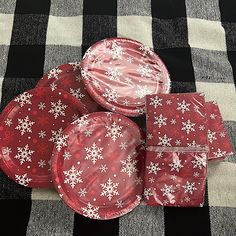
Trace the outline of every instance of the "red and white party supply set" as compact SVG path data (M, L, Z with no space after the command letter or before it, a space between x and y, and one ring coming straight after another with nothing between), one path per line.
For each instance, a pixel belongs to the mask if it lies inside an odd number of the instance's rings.
M203 205L208 161L213 160L221 160L234 153L217 105L212 102L206 102L203 94L196 93L170 94L170 83L169 74L166 67L160 58L151 49L136 41L123 38L113 38L100 41L91 46L85 54L81 63L70 63L59 66L51 70L40 79L35 89L24 92L12 100L3 111L0 117L0 167L11 179L24 186L35 188L45 188L54 187L67 205L80 214L93 219L112 219L123 215L133 210L143 199L145 204L153 206L172 206L195 207ZM146 113L146 136L138 125L125 116L138 116Z

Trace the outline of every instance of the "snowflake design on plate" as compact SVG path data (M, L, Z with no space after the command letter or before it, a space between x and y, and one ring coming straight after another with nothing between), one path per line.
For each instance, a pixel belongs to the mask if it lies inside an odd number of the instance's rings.
M197 168L202 169L202 167L206 167L206 163L207 159L205 154L203 154L202 157L196 155L195 154L194 159L195 160L191 161L193 165L193 168Z
M155 106L153 107L156 108L159 106L162 106L162 101L163 99L158 97L158 96L153 97L155 98L150 98L150 102L151 101L149 105Z
M22 107L26 104L32 104L30 98L31 100L31 98L33 95L27 92L23 92L25 93L21 94L14 99L14 101L19 103L20 107Z
M86 188L82 188L84 189L80 188L78 192L80 196L81 197L85 197L87 193L87 192Z
M215 138L216 132L214 132L208 129L207 138L208 136L208 141L211 143L213 143L214 140L217 140L216 136Z
M38 109L40 110L44 110L46 107L45 103L41 102L38 104Z
M15 128L15 129L20 131L21 133L21 135L23 135L28 132L28 133L32 133L32 126L35 122L29 120L29 116L27 116L23 119L18 118L18 124Z
M121 172L123 172L127 173L130 178L132 174L138 171L136 167L137 162L138 162L137 160L133 160L131 156L129 155L126 160L122 161L122 160L120 161L122 166Z
M217 158L221 158L225 156L226 155L226 151L222 151L219 147L216 152L213 152L214 156Z
M89 123L88 115L85 115L77 119L72 123L76 125L78 126L76 127L80 128L78 129L85 128Z
M186 103L186 102L184 99L181 103L177 102L178 106L176 110L180 110L182 113L183 114L188 111L190 111L189 107L190 105L190 103Z
M57 130L51 130L51 138L48 140L56 144L59 139L62 135L63 129L61 128Z
M107 76L108 74L109 80L114 81L118 81L120 76L123 74L116 68L114 67L109 67L105 73Z
M161 170L161 168L159 168L159 163L156 163L150 162L149 166L145 167L148 169L148 174L155 174L156 176L157 172Z
M107 182L103 184L100 184L102 188L102 192L101 192L100 196L106 196L110 202L112 200L113 196L115 196L119 195L118 190L117 192L117 188L119 184L120 183L113 183L111 179L109 178Z
M89 80L91 76L89 70L88 72L88 68L86 67L85 67L81 69L81 74L82 78L86 79L84 80Z
M195 182L192 182L192 183L188 181L187 181L185 185L181 186L184 188L184 193L187 193L194 194L192 193L198 189L195 187Z
M107 165L106 164L102 165L102 163L99 169L102 174L103 172L106 173L108 169Z
M79 69L80 69L80 63L78 62L72 62L67 64L71 65L73 67L73 71L75 71Z
M53 82L53 83L50 84L50 87L52 91L56 90L57 88L57 84Z
M158 145L166 147L167 146L171 146L170 142L172 139L173 138L168 138L166 134L162 137L157 137L159 138L159 142Z
M48 79L54 78L58 79L60 77L58 77L61 72L62 74L62 70L58 68L55 68L51 70L48 72L48 76L47 74Z
M126 142L121 142L121 144L119 146L121 150L126 150L128 146Z
M56 147L57 151L61 151L62 147L66 147L68 143L67 143L69 136L70 135L61 135L61 136L57 138L59 139L57 139L55 147Z
M12 120L13 119L7 118L4 122L6 126L10 127L13 123Z
M38 167L40 168L44 168L44 166L46 166L45 160L40 159L38 163Z
M65 178L64 183L65 183L70 185L73 190L75 186L76 186L76 184L84 182L83 181L81 177L81 175L83 171L79 171L75 168L74 164L69 170L65 171L63 171L63 172L65 176Z
M167 125L166 122L167 118L163 117L163 115L161 114L158 116L154 116L155 121L154 122L155 125L158 125L159 128L163 127L161 126L166 126Z
M190 147L200 147L200 145L195 142L197 141L193 140L191 143L187 143L187 146Z
M60 116L65 116L65 110L68 106L62 103L62 102L60 99L56 102L51 102L51 110L50 108L49 113L53 114L55 119L56 119Z
M195 131L194 127L195 125L195 123L191 123L191 122L188 118L187 122L182 122L182 126L183 126L181 130L186 131L187 135L188 134L192 131Z
M140 99L145 97L147 95L151 93L153 91L146 85L137 85L137 88L135 92L138 98L140 98Z
M118 97L119 99L119 94L118 96L116 89L109 89L105 88L105 93L102 94L103 97L107 99L108 102L117 102Z
M168 196L173 193L175 192L173 185L167 185L165 184L163 188L161 190L163 194L163 196Z
M141 50L141 52L142 50L144 55L149 55L147 54L152 55L154 54L150 47L149 47L145 45L142 45L138 48Z
M116 209L120 208L123 208L124 206L124 204L122 200L117 200L116 204L114 205L118 208Z
M70 94L80 100L84 97L86 96L80 91L80 88L76 89L74 89L70 88Z
M102 147L98 147L95 142L91 145L93 146L87 147L85 149L87 154L86 155L85 159L88 160L92 161L93 165L94 164L98 161L96 160L99 160L103 159L102 153L101 153L103 149Z
M2 152L3 155L7 155L8 156L12 153L12 149L8 147L3 147Z
M69 160L72 155L71 154L69 151L64 151L64 152L63 156L64 160Z
M32 179L27 177L27 173L26 173L22 175L15 175L15 179L18 184L19 182L19 184L27 187L28 185L32 180Z
M155 190L155 188L144 188L144 192L143 193L144 197L148 200L150 199L150 197L154 195L153 193Z
M40 132L38 134L39 138L45 139L43 138L46 137L46 131L40 130Z
M183 166L181 163L181 161L178 156L176 157L174 157L172 163L168 165L171 167L171 171L175 171L179 172L180 170Z
M118 139L117 138L123 137L123 133L122 135L121 131L123 127L123 126L116 125L118 124L114 121L111 125L107 125L105 126L106 130L105 138L106 137L111 137L111 138L114 142Z
M122 59L122 55L124 54L123 49L122 47L118 46L116 42L112 42L111 49L109 50L108 51L109 54L111 55L112 59Z
M94 219L100 219L100 217L98 213L99 209L99 207L95 207L89 202L86 207L82 207L81 209L83 213L84 216L87 217Z
M29 145L27 144L23 147L17 147L17 155L13 158L19 159L17 160L21 160L20 161L21 166L24 162L31 162L31 157L34 152L34 151L29 149Z
M149 68L148 64L144 65L139 65L139 66L137 70L137 71L140 75L142 77L151 77L152 71L153 70Z

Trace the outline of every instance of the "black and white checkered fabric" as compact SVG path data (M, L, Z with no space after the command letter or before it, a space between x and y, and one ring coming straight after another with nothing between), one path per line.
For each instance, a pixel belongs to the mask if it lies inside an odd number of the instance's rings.
M170 72L172 80L172 87L171 92L204 92L208 100L214 100L218 103L232 143L236 146L235 136L236 130L236 95L235 91L236 75L236 0L103 0L0 0L0 87L1 111L13 97L27 90L33 88L44 73L57 65L80 60L86 49L95 42L103 38L120 36L135 39L153 48L159 54L166 64ZM62 202L54 190L44 190L26 188L16 184L0 172L0 235L55 236L89 235L104 236L163 236L203 236L207 235L218 236L236 236L236 155L223 162L209 164L208 173L206 201L204 208L176 208L139 206L133 212L118 219L107 221L90 220L75 213ZM145 122L137 120L141 125Z

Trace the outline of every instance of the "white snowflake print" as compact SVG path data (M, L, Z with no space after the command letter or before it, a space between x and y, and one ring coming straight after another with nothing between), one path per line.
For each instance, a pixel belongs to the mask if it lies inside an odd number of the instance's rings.
M170 142L172 139L173 138L168 138L166 134L162 137L157 137L159 138L159 142L158 145L165 146L166 147L167 146L171 146Z
M80 91L80 88L76 89L74 89L70 88L70 94L80 100L84 97L86 96Z
M107 125L105 126L106 130L105 138L106 137L111 137L111 138L114 142L118 139L117 138L123 137L123 133L122 135L121 131L123 127L123 126L116 125L118 124L114 121L111 125Z
M18 118L18 124L15 128L15 129L20 131L21 133L21 135L23 135L28 132L28 133L32 133L32 127L35 122L29 120L29 116L27 116L23 119Z
M12 152L12 149L8 147L4 147L2 150L2 154L5 155L9 156Z
M79 69L80 67L80 63L78 62L72 62L67 64L71 65L73 67L73 71L75 71Z
M59 139L62 135L63 129L61 128L57 130L51 130L51 138L48 140L56 144Z
M82 188L84 189L80 188L78 192L80 196L81 197L85 197L87 193L86 188Z
M132 85L133 83L132 79L127 77L123 79L125 80L125 81L128 85Z
M175 125L177 123L176 119L171 119L170 123L173 125Z
M195 112L199 112L199 108L200 108L198 105L194 104L194 110Z
M186 103L186 102L184 99L181 103L177 102L178 106L176 110L180 110L182 113L183 114L188 111L190 111L189 107L190 105L190 103Z
M107 76L108 74L109 80L114 81L118 81L120 76L123 74L116 68L114 67L109 67L105 73Z
M55 68L49 71L47 77L48 75L48 79L54 78L58 79L60 77L58 77L61 72L62 74L62 70L59 69L59 68Z
M128 106L129 104L129 102L126 98L123 102L123 105Z
M41 102L38 104L38 109L40 110L44 110L46 107L45 103Z
M100 207L95 207L89 202L87 205L87 207L83 207L81 208L83 212L83 214L86 218L87 217L94 219L100 219L99 212L98 214L99 208Z
M69 160L72 155L71 154L69 151L64 151L64 155L63 153L64 160Z
M117 93L116 89L109 89L105 88L105 93L102 94L102 96L106 98L108 102L117 102L117 100L119 97L118 93Z
M80 75L75 76L76 79L75 79L77 82L81 82L82 79Z
M68 145L68 141L69 135L61 135L57 140L55 147L56 147L57 151L61 151L62 147L66 147Z
M175 142L176 146L180 146L181 145L181 141L177 139Z
M167 101L166 99L166 104L169 105L173 104L172 103L172 102L169 98Z
M149 47L145 45L141 45L139 48L142 52L143 50L144 55L153 55L154 54L150 47Z
M123 208L124 204L122 200L117 200L116 204L114 205L118 208L116 209L120 208Z
M44 139L46 136L46 131L41 130L38 134L39 138L40 138Z
M199 147L201 146L197 144L195 140L194 139L191 143L187 143L187 146L190 147Z
M148 166L146 167L148 170L148 174L155 174L156 175L158 171L162 170L161 169L160 167L159 169L159 163L156 163L150 162Z
M143 193L144 197L148 200L150 199L150 197L154 195L155 188L144 188L144 192Z
M85 130L84 133L85 137L91 137L91 136L93 132L91 129L87 129L89 130Z
M147 133L147 139L151 140L153 138L153 134L149 133L148 135Z
M183 169L183 164L182 166L181 161L178 156L176 157L174 157L172 163L168 165L171 167L171 171L175 171L179 172L182 167Z
M74 121L78 119L79 117L79 115L74 113L72 117L71 116L72 120L73 121Z
M51 110L50 108L49 113L53 114L55 119L56 119L60 116L65 116L65 110L68 106L62 103L62 102L60 99L56 102L51 102Z
M208 141L211 143L213 143L214 140L217 140L216 136L215 138L216 132L214 132L208 129L207 138L208 136Z
M199 130L203 131L204 129L205 131L205 126L203 125L199 125Z
M44 168L44 166L46 166L45 160L40 159L38 163L39 168Z
M91 145L93 146L87 147L85 148L86 152L86 155L85 160L88 160L93 161L91 162L95 165L97 161L98 160L99 160L103 159L102 152L103 148L102 147L98 147L95 142Z
M112 59L122 59L122 55L124 54L123 48L119 46L118 46L116 42L112 42L111 49L109 50L108 51L109 54L111 55Z
M50 87L52 91L56 90L57 88L57 84L55 84L54 82L50 84Z
M120 160L122 161L120 161L122 166L121 172L123 172L127 173L127 174L130 178L132 174L138 171L136 167L137 162L138 162L137 160L133 160L131 156L129 154L127 158L125 161Z
M159 128L163 127L161 126L166 126L167 125L166 122L167 118L165 116L164 118L162 114L159 115L161 116L154 116L155 121L154 122L155 125L158 125Z
M88 68L86 67L85 67L81 69L81 74L82 78L86 79L84 80L89 80L91 76L89 70L88 72Z
M10 127L13 123L12 120L13 119L7 118L4 122L6 126Z
M147 85L141 86L143 85L137 85L137 88L135 92L138 98L140 98L140 99L145 97L147 95L151 93L152 91Z
M191 122L188 118L187 122L182 122L182 126L183 126L181 130L186 131L187 135L188 134L192 131L195 131L194 127L195 125L195 123L191 123Z
M206 164L207 158L205 154L203 154L202 157L196 155L195 154L194 159L195 160L191 161L193 165L193 168L199 168L200 170L204 167L206 167Z
M178 178L177 177L176 175L171 175L170 179L174 181Z
M225 132L220 132L219 136L222 138L224 138L226 136Z
M17 154L14 158L18 159L19 160L21 165L25 162L31 162L31 157L34 152L34 151L29 149L29 145L27 144L23 147L17 147Z
M190 202L191 200L188 196L184 198L185 203L186 202Z
M19 182L19 184L27 187L28 185L32 180L32 179L27 177L27 173L26 173L22 175L15 175L15 179L18 184Z
M175 192L173 185L167 185L165 184L163 188L161 190L163 194L163 196L168 196L173 193Z
M100 168L99 168L101 173L106 173L108 169L105 163L104 165L101 164Z
M200 176L199 172L194 172L193 175L195 178L199 177Z
M140 75L142 77L151 77L152 71L153 70L149 68L148 64L144 65L143 67L143 65L139 65L138 69L137 70L137 71Z
M163 99L158 97L158 96L153 97L155 98L150 98L150 102L151 100L150 105L154 106L154 108L157 108L158 106L162 106L162 101Z
M119 146L121 150L126 150L128 146L126 142L121 142L121 144Z
M143 107L139 107L135 110L136 112L137 113L141 115L146 113L146 108L145 107L141 108Z
M195 182L192 182L192 183L188 181L187 181L185 185L181 186L184 188L184 193L187 193L194 194L192 193L198 189L195 187Z
M151 179L150 177L148 181L151 183L154 183L155 181L155 180L152 176Z
M111 179L109 178L107 182L103 184L100 184L102 188L102 192L101 192L100 196L106 196L110 202L112 200L113 196L119 195L118 190L117 192L117 188L119 184L120 183L113 183Z
M143 181L144 180L140 177L137 177L136 175L135 180L135 184L137 185L141 185Z
M213 113L211 114L210 115L210 119L214 119L218 116L217 115Z
M135 59L129 56L127 59L127 60L131 65L133 62L134 60Z
M72 123L75 124L76 124L79 129L84 128L89 124L89 122L88 115L85 115L77 119Z
M20 107L22 107L26 104L32 104L30 98L31 100L31 98L33 95L27 92L24 92L24 93L18 96L14 99L14 101L19 103Z
M226 151L224 151L219 148L218 147L217 152L213 152L214 156L217 158L221 158L225 156L226 155Z
M76 186L76 184L84 182L83 181L81 177L81 175L83 171L79 171L75 168L74 164L69 170L65 171L63 171L63 172L65 176L64 184L65 183L66 183L70 185L72 189Z

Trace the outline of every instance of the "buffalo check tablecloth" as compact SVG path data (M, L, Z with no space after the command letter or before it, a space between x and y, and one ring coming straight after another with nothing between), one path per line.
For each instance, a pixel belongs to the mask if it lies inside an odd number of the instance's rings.
M38 1L26 0L0 0L0 95L2 111L9 101L17 95L34 87L43 74L55 66L68 62L79 61L87 48L100 39L119 36L135 39L153 48L161 57L166 64L170 72L172 81L171 92L185 93L190 92L204 92L207 100L214 100L218 103L226 127L232 143L235 148L236 118L236 95L235 91L236 73L236 4L234 0L126 0L42 0ZM90 220L73 212L62 202L54 190L42 190L26 188L16 184L0 171L0 235L55 236L89 235L106 236L152 236L199 235L232 236L236 234L236 157L235 155L222 162L211 162L208 166L207 186L204 206L200 208L184 208L152 207L141 205L129 214L117 219L106 221ZM133 118L141 127L145 130L145 118Z

